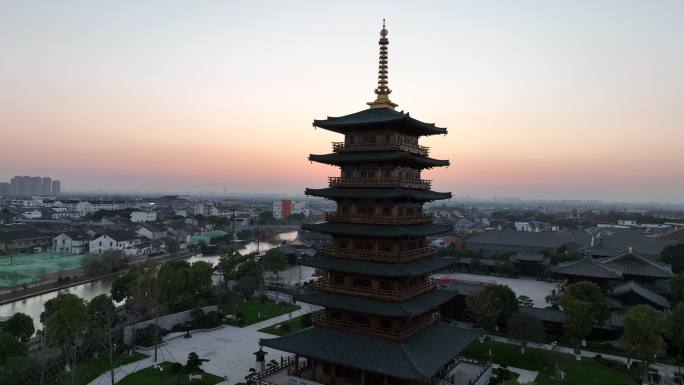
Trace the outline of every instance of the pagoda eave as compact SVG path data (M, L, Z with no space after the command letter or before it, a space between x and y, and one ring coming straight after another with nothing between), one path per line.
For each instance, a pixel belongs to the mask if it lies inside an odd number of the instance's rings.
M371 315L393 317L412 317L427 313L445 303L456 296L457 292L434 289L401 302L392 302L340 294L335 294L321 291L295 296L298 301L315 305Z
M449 225L426 224L408 225L385 225L324 222L326 223L306 224L302 224L301 229L308 230L327 234L385 238L418 237L429 236L446 233L453 230L453 226Z
M323 120L314 120L313 126L344 134L354 131L383 129L387 128L411 135L422 136L441 134L447 134L447 128L438 127L433 124L425 123L410 117L408 113L405 113L388 108L373 108L339 117L329 117Z
M450 199L453 195L448 192L438 192L427 190L400 188L356 188L333 187L329 188L315 189L308 188L304 191L306 195L320 197L330 199L368 199L391 200L404 200L420 202L426 202L438 200Z
M445 269L455 263L454 258L449 258L435 257L425 258L410 262L397 264L365 261L354 261L351 263L347 260L338 258L324 257L301 260L300 264L306 266L331 271L335 271L382 277L406 277L419 276L441 270Z
M475 329L467 329L454 326L442 322L438 322L413 335L405 341L395 341L317 327L311 327L287 336L260 341L264 346L344 366L406 380L425 381L430 379L451 360L478 338L481 332Z
M443 160L417 155L402 151L371 151L369 152L350 152L323 154L309 154L309 160L315 162L332 165L358 164L363 163L383 163L390 162L396 164L412 166L422 169L436 167L444 167L450 164L448 160Z

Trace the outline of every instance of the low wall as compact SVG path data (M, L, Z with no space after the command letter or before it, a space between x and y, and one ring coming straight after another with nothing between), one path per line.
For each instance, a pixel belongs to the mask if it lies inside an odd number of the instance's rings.
M159 318L158 322L158 326L164 329L170 330L176 325L185 323L192 320L191 312L194 310L188 310L182 312L166 315ZM155 324L155 319L145 321L132 325L128 326L123 329L124 339L124 343L131 346L133 342L133 337L136 330L144 328L152 324ZM201 308L201 309L205 314L218 310L218 306L214 305Z

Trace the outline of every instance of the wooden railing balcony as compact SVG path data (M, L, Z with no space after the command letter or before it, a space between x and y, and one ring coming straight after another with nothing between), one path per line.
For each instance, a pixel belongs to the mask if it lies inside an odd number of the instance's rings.
M333 283L323 279L317 281L317 288L322 291L340 294L344 294L381 300L388 300L397 302L406 300L422 293L432 290L437 286L437 282L432 279L428 279L427 281L408 288L396 290L357 286L346 285Z
M431 180L415 179L408 179L400 177L380 177L374 178L352 177L329 177L329 186L334 187L338 186L343 187L394 187L420 189L430 190L431 186Z
M398 328L389 328L332 319L320 315L313 317L313 324L320 327L326 327L377 337L381 337L398 340L403 340L411 336L425 327L437 321L440 317L439 310L422 317L415 319L408 324Z
M331 213L326 213L326 220L333 222L363 223L378 224L412 224L431 223L434 218L434 213L421 213L406 215L363 214L359 213L341 213L333 212Z
M320 249L321 254L328 256L347 259L372 261L381 262L393 262L400 263L413 261L425 257L433 256L435 253L435 248L430 246L415 249L396 252L392 251L370 250L362 250L329 246Z
M388 142L370 143L356 143L334 142L332 144L333 152L371 151L384 150L397 150L404 151L424 156L428 156L430 147L418 145L397 139Z

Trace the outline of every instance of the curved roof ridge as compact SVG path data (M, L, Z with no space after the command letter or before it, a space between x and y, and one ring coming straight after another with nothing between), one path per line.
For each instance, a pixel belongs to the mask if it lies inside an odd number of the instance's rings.
M670 265L664 264L659 263L638 253L633 250L628 250L615 256L605 258L601 259L601 263L609 263L614 262L630 255L635 257L644 262L664 271L672 273Z

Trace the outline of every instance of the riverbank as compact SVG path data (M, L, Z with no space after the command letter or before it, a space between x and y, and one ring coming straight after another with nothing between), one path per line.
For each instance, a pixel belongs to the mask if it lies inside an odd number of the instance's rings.
M118 271L109 273L83 276L60 282L53 282L43 285L29 287L25 289L21 289L0 295L0 306L13 302L29 298L38 295L45 294L50 292L63 290L75 286L103 279L117 276L124 273L137 264L152 261L163 263L180 259L190 258L199 254L197 251L184 251L173 254L166 254L149 258L142 259L134 262Z

